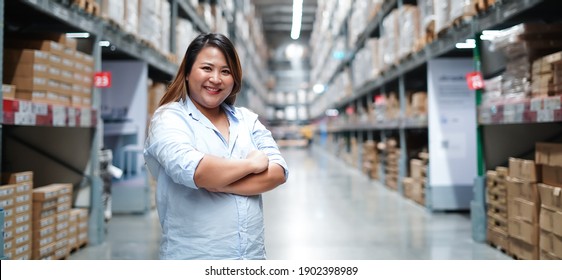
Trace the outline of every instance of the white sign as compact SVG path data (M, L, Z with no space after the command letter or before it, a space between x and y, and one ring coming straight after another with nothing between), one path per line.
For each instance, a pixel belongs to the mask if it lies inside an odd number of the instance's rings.
M428 89L429 151L430 155L429 168L429 183L431 191L430 205L435 209L468 209L472 194L472 188L477 172L477 162L476 141L477 119L475 99L475 93L467 87L465 75L473 70L473 63L471 59L442 58L428 61Z

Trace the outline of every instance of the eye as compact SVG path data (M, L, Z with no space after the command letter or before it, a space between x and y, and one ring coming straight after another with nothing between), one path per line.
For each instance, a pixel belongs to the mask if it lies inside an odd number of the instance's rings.
M222 72L222 74L226 75L230 75L231 73L229 69L223 69Z
M211 67L207 66L204 66L200 68L203 69L205 71L211 71L212 70Z

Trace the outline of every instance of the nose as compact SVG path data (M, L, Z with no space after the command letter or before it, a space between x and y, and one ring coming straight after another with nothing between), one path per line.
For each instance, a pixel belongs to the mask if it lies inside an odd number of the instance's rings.
M210 76L209 80L213 83L221 83L220 74L218 71L213 71L210 75Z

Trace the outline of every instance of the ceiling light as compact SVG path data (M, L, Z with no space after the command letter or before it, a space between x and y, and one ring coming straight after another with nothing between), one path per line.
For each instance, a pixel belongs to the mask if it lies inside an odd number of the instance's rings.
M476 47L476 44L474 39L465 39L467 40L463 43L456 43L455 47L458 49L471 49Z
M327 109L325 112L326 116L333 117L335 117L339 115L339 111L336 109Z
M109 41L100 41L99 44L99 46L104 47L109 47L111 45Z
M325 88L325 86L321 84L316 84L313 86L313 90L316 94L320 94L324 92Z
M69 38L81 38L79 39L85 38L89 38L90 34L86 32L80 32L76 33L66 33L66 37Z
M300 59L303 57L304 53L304 49L302 45L296 44L291 43L286 47L285 54L287 58L291 60L296 59Z
M303 0L293 0L293 13L292 22L291 37L293 40L297 40L300 36L301 27L302 23L302 16Z

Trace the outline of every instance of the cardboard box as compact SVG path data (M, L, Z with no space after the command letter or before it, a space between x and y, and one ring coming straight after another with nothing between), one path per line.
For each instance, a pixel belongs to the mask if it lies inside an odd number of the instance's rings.
M32 226L31 222L27 222L29 223L25 223L18 225L16 225L13 230L14 230L14 234L15 236L18 235L28 232L32 232L31 230L31 226Z
M25 193L33 194L32 193L33 185L32 181L25 181L17 183L16 184L16 189L15 187L16 194Z
M561 187L562 189L562 167L558 166L553 166L543 165L542 168L542 175L541 182L548 185L556 187Z
M538 184L541 200L542 206L548 208L558 211L562 211L562 188L552 186L540 183Z
M14 206L16 206L24 204L31 204L32 198L32 197L30 193L16 193L14 196Z
M57 224L56 223L56 218L54 215L54 214L47 217L39 219L34 217L33 218L33 224L32 228L35 230L39 230L46 227Z
M537 184L522 180L517 178L511 177L507 177L505 182L507 190L508 199L521 198L530 202L536 203L538 204L540 202L539 197L539 193L537 189Z
M509 219L515 219L522 220L528 222L532 224L539 222L539 217L540 205L537 203L530 202L520 198L515 198L508 201L508 215Z
M556 256L549 252L546 252L541 250L540 255L540 260L562 260L562 258L560 258Z
M555 256L559 258L562 258L562 237L556 235L552 233L541 230L540 235L540 249L544 251L548 252Z
M41 237L34 237L32 245L33 248L39 248L44 247L52 243L56 242L54 233L49 235Z
M19 214L14 216L14 225L17 226L24 224L26 224L31 223L32 219L32 217L31 213L25 213L23 214Z
M12 185L4 185L0 186L0 200L12 198L15 192L15 184L10 184Z
M33 247L32 252L32 258L38 260L36 259L40 259L44 257L48 257L48 256L53 254L55 250L55 246L56 244L54 242L47 245L39 247Z
M541 173L539 168L538 171L534 161L514 158L510 156L509 161L509 176L520 179L526 181L532 182L536 182L538 178L541 177L536 175Z
M11 197L0 198L0 208L9 208L13 207L14 203L14 199L15 198Z
M16 87L15 85L7 84L2 84L2 96L5 100L6 98L10 99L14 99L15 97Z
M3 70L3 79L6 81L12 81L16 77L36 77L51 78L51 75L56 79L60 77L60 69L57 76L57 71L53 72L49 70L56 69L55 67L51 68L49 64L37 64L19 63L21 64L9 65L5 66Z
M65 47L61 44L57 42L49 40L32 40L16 39L12 39L5 42L7 46L11 48L30 49L45 51L59 56L63 56Z
M56 209L56 208L58 204L56 198L54 198L52 199L47 200L35 201L33 203L33 208L34 212L42 212L46 210L52 209Z
M54 224L51 225L36 229L33 230L33 235L34 239L36 238L40 238L52 235L54 236L56 233L56 229Z
M523 241L528 244L538 246L539 236L539 227L538 223L532 224L520 219L508 219L508 232L509 236Z
M44 186L37 188L36 187L33 191L33 200L36 201L42 201L47 200L54 199L58 198L60 190L61 190L61 185L59 184L52 184L50 185Z
M562 237L562 212L543 207L542 206L540 213L540 222L539 224L541 229L555 234Z
M539 246L532 245L517 239L510 237L510 241L509 248L511 254L516 256L517 258L525 260L537 260L539 257Z
M2 176L2 182L5 183L12 184L16 184L26 182L31 182L32 184L33 178L33 172L31 171L21 171L23 172L7 173L3 173Z
M4 64L13 64L11 65L23 63L34 64L42 64L49 65L51 64L50 55L48 52L38 50L28 49L4 49Z
M535 160L536 164L541 164L553 166L562 166L562 144L552 143L539 143L536 143Z
M15 205L13 209L14 214L19 214L28 213L32 214L32 204L30 203L27 204Z

